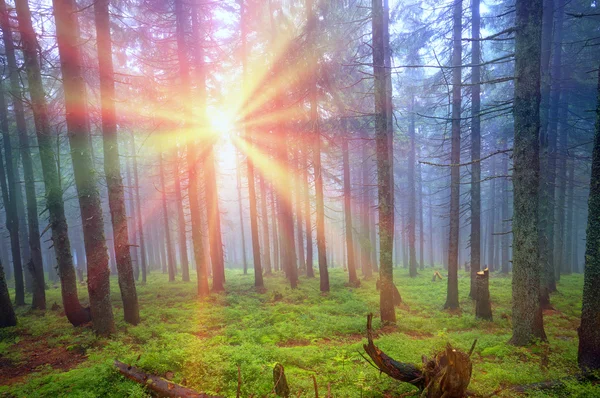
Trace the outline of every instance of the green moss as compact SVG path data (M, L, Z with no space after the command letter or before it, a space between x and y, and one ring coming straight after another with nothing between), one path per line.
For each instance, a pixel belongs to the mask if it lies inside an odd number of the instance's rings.
M45 316L33 315L20 308L18 326L0 331L0 356L19 362L25 360L20 354L19 341L28 338L46 339L50 347L64 347L70 352L86 354L87 360L65 373L47 366L39 369L20 384L0 388L0 392L19 397L143 397L145 393L141 386L122 377L112 368L114 358L138 366L149 372L163 376L172 371L175 381L199 390L230 397L236 394L238 365L242 373L242 396L266 396L272 389L272 368L276 361L283 364L294 396L313 397L312 375L316 377L320 391L324 396L329 384L335 397L378 397L389 391L399 394L415 390L412 386L394 381L372 368L360 355L365 338L366 313L372 312L378 315L378 295L374 281L364 281L359 289L344 287L347 275L337 268L330 271L331 293L320 295L318 280L301 278L299 288L292 292L282 275L265 278L267 294L254 293L252 276L227 271L227 292L202 301L196 299L196 283L168 283L166 276L152 273L146 285L138 287L142 322L136 327L122 322L122 309L116 278L112 284L112 296L118 332L112 339L96 338L89 328L72 328L60 313L49 311ZM459 285L462 313L454 316L442 311L446 286L444 282L432 283L430 269L413 279L409 278L406 270L396 269L396 282L405 303L396 310L398 320L396 329L387 329L375 342L396 360L420 363L422 355L430 355L448 342L467 352L475 338L479 340L472 358L474 363L471 390L481 394L488 394L502 386L504 396L511 396L506 386L559 378L577 372L577 330L583 278L579 275L564 276L552 301L558 311L544 317L550 343L520 349L507 344L511 335L510 318L511 293L510 278L493 275L489 281L495 321L489 322L475 320L473 304L468 297L469 276L459 272ZM599 388L590 384L567 383L555 396L599 396ZM50 289L48 293L49 303L60 302L59 289ZM532 392L533 396L553 396L546 392ZM85 287L80 287L81 297L85 297ZM381 326L376 317L374 325L377 329Z

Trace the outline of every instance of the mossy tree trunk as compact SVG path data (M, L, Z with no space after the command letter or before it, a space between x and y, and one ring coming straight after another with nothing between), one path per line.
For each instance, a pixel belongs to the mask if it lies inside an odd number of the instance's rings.
M94 4L94 9L98 54L100 85L102 128L104 153L104 167L107 183L109 204L111 215L115 256L118 273L118 281L123 305L125 322L135 325L139 323L139 309L131 256L123 184L120 167L119 150L115 104L114 76L112 58L112 42L110 29L109 5L111 0L97 0ZM130 208L135 209L133 201Z
M61 283L62 302L68 320L76 326L90 321L90 313L81 306L77 293L77 282L73 262L60 180L54 149L54 138L51 131L45 94L42 82L40 66L38 56L38 46L37 37L32 25L28 0L17 0L15 2L24 58L24 65L27 75L36 130L46 194L46 201L52 233L52 240L57 261L58 271Z
M25 191L27 211L28 245L30 252L30 258L25 267L32 279L32 309L46 310L45 286L39 227L37 200L35 188L35 179L28 135L22 99L19 69L16 59L15 47L6 4L3 0L0 3L0 25L3 35L3 40L8 67L10 87L9 91L12 101L19 141L25 184Z
M512 343L520 346L529 344L536 339L546 340L539 298L541 271L538 236L538 214L540 183L539 172L540 80L541 27L542 23L542 0L516 0L515 67L514 120L513 180L514 194L513 239L513 280L512 289L513 303L512 307L513 329Z
M598 73L598 97L596 111L596 121L593 152L592 153L592 165L588 206L588 219L586 237L586 245L582 307L581 324L578 330L579 341L578 358L579 366L584 370L595 370L600 369L600 247L598 243L600 239L600 67Z

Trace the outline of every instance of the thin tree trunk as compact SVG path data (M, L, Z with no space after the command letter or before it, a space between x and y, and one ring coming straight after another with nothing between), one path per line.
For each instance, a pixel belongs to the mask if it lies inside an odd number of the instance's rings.
M471 91L472 95L471 106L471 160L473 163L471 167L471 201L470 205L471 213L470 254L471 283L469 297L474 298L475 283L477 272L481 271L481 189L480 185L481 175L481 165L479 161L481 154L481 132L480 109L481 105L480 92L480 71L481 53L479 37L480 37L480 0L471 0L472 28L471 37L476 39L470 43L472 47L471 56L471 62L473 66L471 69Z
M265 275L272 275L271 262L271 249L269 239L269 225L268 218L267 201L267 197L268 193L266 187L264 173L259 173L259 188L261 193L260 197L261 201L262 225L263 231L263 244L265 255Z
M496 195L496 163L497 161L495 155L491 160L491 169L490 176L492 179L490 183L490 196L488 214L488 239L487 254L488 258L487 263L487 267L491 272L496 270L494 253L495 255L495 237L496 229L495 225Z
M364 136L365 140L362 143L362 150L361 157L362 161L361 174L362 181L361 187L362 191L361 196L361 225L359 237L361 244L362 268L362 274L364 279L368 281L372 276L371 250L372 250L370 239L370 219L369 198L369 173L367 160L369 156L367 145L368 136L365 131Z
M416 176L418 196L419 216L419 269L423 271L425 266L424 255L424 225L423 202L423 189L421 168L421 164L417 162L416 167ZM420 156L420 152L418 148L416 153L418 158Z
M183 207L183 200L181 190L181 174L179 165L181 160L177 151L175 151L174 162L174 182L176 202L178 217L178 235L180 254L180 260L182 271L182 280L186 282L190 281L189 270L189 264L186 231L186 222ZM139 212L137 216L140 216Z
M300 141L303 136L299 136L297 139L294 158L296 173L296 178L294 178L295 202L296 224L296 228L297 232L296 236L297 242L298 264L298 268L305 269L305 255L304 248L303 227L302 200L303 196L301 190L303 185L299 178L301 174L300 153Z
M342 134L347 135L342 137L343 177L344 212L346 249L347 253L347 263L349 275L349 285L357 288L360 284L360 281L357 275L355 263L354 245L352 233L352 229L351 194L350 168L349 161L349 150L347 137L349 134L347 127L346 119L342 118Z
M560 106L558 114L559 122L558 129L559 133L557 149L557 165L558 177L556 194L557 198L556 205L556 227L554 239L555 241L555 261L557 274L563 273L570 274L571 270L569 264L564 261L564 257L565 247L564 243L565 227L565 213L567 172L567 160L568 132L567 125L569 96L564 88L561 97L562 102Z
M86 106L86 95L79 49L79 31L77 19L76 5L73 0L53 0L53 6L65 99L66 120L76 185L79 198L88 270L88 289L93 327L97 334L108 335L115 331L114 321L110 297L110 286L108 257L103 229L104 225L100 197L95 176L90 138L89 121Z
M125 322L135 325L139 323L139 308L128 238L128 230L123 185L120 168L116 116L114 100L115 96L112 56L112 45L110 31L109 0L97 0L94 4L94 8L99 66L101 102L102 114L102 128L104 147L104 167L108 189L114 240L115 254L118 272L118 280L122 298ZM135 208L132 202L132 209Z
M137 219L137 232L140 248L141 264L142 284L146 284L147 273L149 273L145 243L144 226L144 216L141 210L140 183L138 171L137 152L135 144L135 134L131 133L131 151L133 159L133 172L134 182L135 204L138 216Z
M514 199L513 234L513 272L512 295L513 334L511 342L520 346L529 344L535 339L545 340L542 313L539 300L540 294L541 268L538 237L539 176L540 74L542 7L542 0L516 0L515 68L514 119L513 181Z
M409 258L409 274L412 278L417 276L417 266L415 242L416 218L416 203L415 150L415 126L414 93L410 93L410 102L408 134L409 142L408 167L407 177L408 181L408 236Z
M310 278L314 277L313 262L313 250L312 229L311 216L310 187L308 179L309 169L308 157L309 147L309 140L305 138L302 154L302 165L303 169L302 173L304 198L304 204L305 208L304 210L305 218L304 216L306 236L306 276Z
M577 272L575 265L572 261L573 257L573 243L574 227L573 229L574 221L574 186L575 182L574 177L574 172L575 160L571 158L568 163L569 184L568 187L568 199L566 207L567 212L566 217L565 246L564 265L569 272Z
M271 210L272 228L273 248L274 270L276 272L280 270L280 261L279 238L277 216L275 197L274 193L274 189L271 185L271 189L269 190L270 198Z
M509 212L509 204L510 200L509 191L509 184L508 177L504 177L501 182L502 188L502 196L501 217L501 226L500 230L503 234L501 237L502 254L501 259L501 272L508 275L510 262L509 253L509 245L510 243L508 231L510 231L510 222L511 216ZM502 175L507 176L509 172L508 163L508 155L503 154L502 163ZM503 148L505 151L508 147L508 137L504 138Z
M162 152L159 155L159 175L161 190L161 198L163 217L163 228L166 244L167 267L169 278L169 282L175 282L175 262L171 239L169 217L165 179L164 163Z
M248 274L247 273L247 262L246 251L245 232L243 216L243 209L241 183L241 175L242 171L238 153L236 150L236 183L238 198L238 203L239 215L241 238L242 249L243 271L244 275ZM267 210L263 209L263 220L266 220L266 211ZM260 198L264 200L264 190ZM263 188L262 179L261 180L261 189ZM270 273L270 266L267 272ZM270 253L267 255L270 256Z
M460 169L458 165L460 163L461 93L461 67L462 47L461 43L462 35L462 0L455 0L453 8L453 41L452 64L453 68L452 73L452 114L451 153L450 162L452 165L450 175L450 200L448 262L448 282L447 297L445 305L445 309L455 309L459 308L458 284L458 261L459 239L459 216L460 194Z
M130 221L127 226L128 232L130 232L130 236L128 235L127 244L130 255L130 261L133 272L134 279L139 281L139 263L136 234L137 217L134 199L134 195L132 189L133 183L134 185L131 168L132 169L130 160L128 157L125 162L126 171L125 176L128 189L128 198L129 206L125 206L125 219L127 223L127 214L130 214ZM109 254L114 254L116 258L117 248L116 250L117 242L114 238L114 234L108 237L113 238L113 252L110 251L110 244L109 247ZM110 200L110 190L109 192L109 202ZM121 175L119 171L119 178Z

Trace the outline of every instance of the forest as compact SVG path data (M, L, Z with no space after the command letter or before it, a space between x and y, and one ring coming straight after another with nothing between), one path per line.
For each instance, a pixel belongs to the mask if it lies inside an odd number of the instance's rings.
M0 0L0 397L287 397L415 397L430 398L493 397L600 397L600 2L591 0Z

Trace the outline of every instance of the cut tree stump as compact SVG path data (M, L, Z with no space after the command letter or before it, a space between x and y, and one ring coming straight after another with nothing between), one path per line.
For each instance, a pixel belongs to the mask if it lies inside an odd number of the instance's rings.
M475 280L475 290L474 294L476 301L476 305L475 312L476 318L492 321L493 319L490 299L489 286L489 269L485 268L484 270L476 273Z
M214 396L199 392L171 382L160 377L148 374L140 369L115 360L114 365L124 376L143 385L154 392L158 397L189 398L223 398L225 397Z
M363 346L373 363L380 371L397 380L409 383L419 388L424 393L420 396L430 398L461 398L466 395L472 372L472 365L470 357L475 345L476 339L468 354L452 348L450 344L443 350L437 353L429 360L423 355L423 366L410 363L399 362L390 357L373 344L372 314L368 314L367 319L367 332L368 344Z
M278 396L286 398L289 397L290 392L286 377L285 375L283 366L278 362L274 367L273 372L274 390L277 395Z

